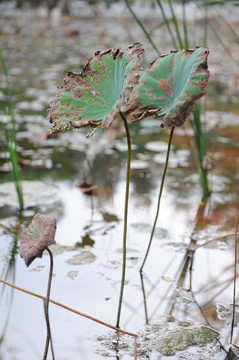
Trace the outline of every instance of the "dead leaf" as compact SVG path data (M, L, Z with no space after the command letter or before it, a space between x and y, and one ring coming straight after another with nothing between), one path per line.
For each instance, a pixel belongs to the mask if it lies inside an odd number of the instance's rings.
M55 238L56 224L56 219L54 216L46 215L42 215L38 213L34 216L32 221L28 227L24 230L21 237L20 252L21 257L24 259L26 266L29 266L36 257L41 258L44 250L50 245L55 243L54 236Z

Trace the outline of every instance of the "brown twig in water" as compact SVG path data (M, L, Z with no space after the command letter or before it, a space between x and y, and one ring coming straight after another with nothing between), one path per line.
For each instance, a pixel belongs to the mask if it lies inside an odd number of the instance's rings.
M49 298L49 302L54 304L65 309L83 317L87 318L102 325L110 328L116 331L127 335L132 336L135 338L135 343L134 350L135 348L134 355L134 360L137 360L137 337L138 335L134 333L126 331L104 322L91 316L74 309L56 301ZM30 291L15 285L6 281L0 278L0 282L11 287L15 289L43 300L46 301L46 297L36 293Z
M195 246L195 247L194 251L201 247L205 246L210 243L217 240L221 240L231 236L235 236L239 233L237 232L235 233L230 233L226 235L221 236L207 241L205 243Z

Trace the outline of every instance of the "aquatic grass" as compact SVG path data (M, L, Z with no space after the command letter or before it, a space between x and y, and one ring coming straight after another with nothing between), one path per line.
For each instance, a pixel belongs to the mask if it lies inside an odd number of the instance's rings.
M12 118L11 124L12 122L12 129L10 130L6 128L5 124L1 124L6 144L6 148L8 153L9 159L11 163L12 167L12 173L16 191L18 200L19 208L21 212L24 208L24 204L23 193L22 189L20 173L18 164L18 160L16 136L15 121L13 111L11 116Z
M5 110L5 114L11 119L10 123L11 127L9 130L5 124L1 124L1 126L4 136L6 144L6 147L8 154L12 167L12 173L16 191L18 200L19 208L21 212L24 208L24 202L21 181L20 173L18 163L17 145L16 132L16 125L14 111L14 105L12 100L10 84L7 70L3 56L0 49L0 60L2 67L3 73L6 81L7 87L7 94L10 98L9 105Z
M186 48L188 47L183 45L185 45L183 42L179 29L178 21L175 14L174 9L172 2L172 0L168 0L168 2L170 9L171 15L172 17L175 30L177 39L178 41L178 45L180 49ZM184 25L184 31L186 31L186 27ZM184 1L183 2L184 4Z
M160 52L155 43L150 35L150 34L146 29L142 22L138 17L135 12L134 12L130 3L129 0L124 0L124 2L126 5L128 9L131 14L142 30L150 44L151 44L153 48L156 52L159 57L161 55Z

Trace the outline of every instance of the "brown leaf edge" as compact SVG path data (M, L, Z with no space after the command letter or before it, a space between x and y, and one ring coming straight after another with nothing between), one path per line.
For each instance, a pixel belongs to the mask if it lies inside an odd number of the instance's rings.
M42 215L38 212L33 218L30 224L23 232L21 237L20 250L20 255L24 260L27 267L31 264L36 257L41 258L44 250L50 245L55 243L56 222L56 218L54 216L46 215ZM39 240L32 238L29 234L33 229L36 222L39 227L41 235L41 237Z
M101 126L106 128L109 127L113 120L116 119L121 108L121 107L125 101L133 87L138 83L139 76L139 72L142 68L140 64L140 56L144 51L140 43L133 43L135 44L129 45L126 51L129 55L131 59L135 61L135 66L131 70L125 79L125 84L128 86L124 86L121 96L117 103L115 107L106 117L103 121L99 121L91 120L81 121L79 117L77 121L69 121L69 123L65 124L58 125L55 119L55 114L59 106L59 102L57 99L60 93L72 87L72 83L79 79L84 82L84 78L88 75L92 75L92 62L96 59L100 60L103 55L107 55L111 56L115 59L120 59L125 53L119 48L115 50L114 48L109 49L101 51L97 51L94 56L87 61L83 68L82 72L78 74L69 71L63 81L63 86L58 86L57 89L56 95L51 102L47 110L47 116L49 120L53 125L53 128L48 131L48 136L51 136L57 133L62 132L73 129L73 128L77 129L90 126L93 129Z

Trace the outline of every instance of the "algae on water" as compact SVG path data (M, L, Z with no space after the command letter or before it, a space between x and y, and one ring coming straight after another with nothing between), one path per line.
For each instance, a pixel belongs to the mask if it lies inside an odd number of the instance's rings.
M165 338L159 340L156 346L158 351L164 355L168 356L173 355L178 351L187 349L190 345L204 345L212 341L219 336L218 332L210 328L205 326L200 326L202 327L192 328L191 329L185 328L169 332Z

